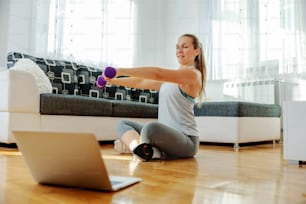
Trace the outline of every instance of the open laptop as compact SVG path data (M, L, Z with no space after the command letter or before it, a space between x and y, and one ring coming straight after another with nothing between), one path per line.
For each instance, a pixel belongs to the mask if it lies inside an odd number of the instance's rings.
M141 179L136 177L122 176L109 176L102 157L99 145L94 134L84 133L70 133L48 132L22 131L13 131L16 143L26 162L35 181L41 184L55 185L59 186L74 187L97 190L116 191L141 181Z

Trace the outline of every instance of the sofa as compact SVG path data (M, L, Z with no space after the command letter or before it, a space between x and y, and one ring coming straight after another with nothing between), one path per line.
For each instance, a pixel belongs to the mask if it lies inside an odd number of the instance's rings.
M158 112L158 91L131 89L126 87L108 86L100 90L96 86L96 79L104 70L68 61L42 58L16 52L9 52L7 58L8 69L0 72L0 91L1 95L0 104L0 143L15 143L12 130L26 130L64 132L79 132L94 133L99 141L111 141L116 139L116 123L123 118L133 120L144 123L157 120ZM240 143L244 143L264 141L275 141L280 139L280 126L281 106L274 104L263 104L240 101L209 101L202 104L197 104L194 109L201 142L232 143L236 149Z

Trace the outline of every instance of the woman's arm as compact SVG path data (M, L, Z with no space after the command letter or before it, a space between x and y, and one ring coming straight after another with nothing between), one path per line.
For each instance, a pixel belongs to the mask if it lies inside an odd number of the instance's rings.
M156 67L141 67L137 68L118 68L117 71L117 76L128 76L140 78L144 79L148 79L156 81L165 82L170 82L182 85L191 84L197 81L199 74L197 70L191 69L185 68L187 69L181 69L175 70Z
M177 70L166 69L157 67L140 67L136 68L117 68L116 77L121 76L130 76L128 77L116 78L109 80L110 85L111 84L133 88L148 89L155 90L159 90L162 83L165 82L175 83L179 85L181 89L182 89L188 94L193 97L197 97L201 86L201 74L198 70L194 69L186 68L181 68Z
M122 77L118 78L115 78L109 81L110 84L114 84L119 86L123 86L131 88L146 89L155 90L159 90L162 83L163 82L146 79L145 79L134 77Z

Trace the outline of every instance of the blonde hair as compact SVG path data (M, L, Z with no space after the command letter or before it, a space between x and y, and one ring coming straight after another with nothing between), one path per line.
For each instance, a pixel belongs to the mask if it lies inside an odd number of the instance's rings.
M188 37L192 38L194 49L200 48L200 52L199 54L195 59L195 66L201 73L201 82L202 80L201 88L199 92L199 96L198 97L200 102L202 102L203 101L205 96L206 78L207 77L206 72L206 66L205 59L203 51L201 42L199 40L195 35L191 34L184 34L180 37Z

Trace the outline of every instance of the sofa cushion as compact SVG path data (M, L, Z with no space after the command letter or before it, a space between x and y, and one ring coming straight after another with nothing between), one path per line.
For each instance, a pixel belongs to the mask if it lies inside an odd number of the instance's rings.
M113 100L113 112L112 116L117 117L128 117L147 118L157 118L158 114L158 106L157 104L139 103L140 102L125 101Z
M30 59L21 59L10 69L19 70L20 70L31 74L34 78L35 79L39 94L40 93L52 93L52 87L50 82L48 78L44 72L40 69L36 63L35 63Z
M238 102L233 101L229 102L204 102L201 107L195 106L194 108L195 116L214 116L219 117L217 116L224 117L280 117L281 113L281 108L279 105L273 104L264 104L249 102Z
M110 100L100 99L90 97L76 96L71 95L53 94L40 94L40 114L57 115L68 115L91 116L112 116L112 103Z
M79 88L78 87L78 80L77 73L78 67L76 63L68 61L43 58L36 57L29 55L21 53L15 52L10 52L7 57L7 63L8 68L13 67L16 62L20 59L26 58L30 59L36 63L44 72L48 77L52 85L53 93L66 94L74 95L78 95Z

